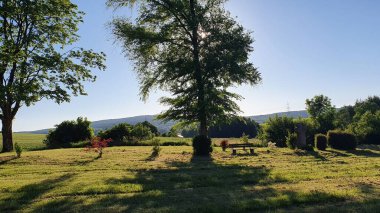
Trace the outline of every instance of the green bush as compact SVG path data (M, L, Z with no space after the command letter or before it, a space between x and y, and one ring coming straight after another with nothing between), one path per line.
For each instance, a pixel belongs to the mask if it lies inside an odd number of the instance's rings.
M241 135L240 141L243 143L248 143L249 141L249 135L246 135L243 131L242 137Z
M159 156L161 151L160 142L160 140L155 138L156 139L152 139L152 144L153 146L152 151L151 158L155 158Z
M212 151L213 151L211 139L206 136L202 135L197 135L199 136L194 137L192 141L194 151L194 155L203 156L209 156Z
M286 143L287 147L291 149L295 149L296 148L297 138L297 134L295 133L288 132L288 136L286 136Z
M153 133L154 136L159 136L160 134L156 126L155 126L147 121L143 121L145 122L138 123L135 125L140 125L140 124L150 129L151 133Z
M154 135L153 134L150 129L150 128L142 124L138 124L134 126L133 127L131 132L131 136L132 136L134 140L139 141L152 139Z
M345 150L352 150L356 149L357 143L355 136L351 133L341 131L333 130L332 130L327 133L327 135L328 145L332 148L336 149Z
M294 122L293 119L285 116L284 117L280 117L276 115L277 116L269 118L266 123L262 125L262 129L264 136L267 141L275 142L277 147L287 147L286 140L287 135L288 137L288 132L294 132L295 128Z
M94 136L94 132L90 125L92 123L85 118L80 117L73 121L64 121L54 127L57 127L53 130L50 130L44 141L45 144L50 148L67 147L71 147L71 143L75 143L77 142L90 140Z
M327 139L326 135L322 134L316 134L315 137L315 147L319 150L326 150L327 144Z
M16 153L16 157L19 158L21 157L21 154L23 150L21 146L16 142L14 145L14 149Z
M116 125L111 128L104 131L100 131L97 136L103 139L112 139L112 142L110 142L109 146L115 146L122 145L126 145L128 141L130 141L132 138L132 125L131 125L127 123L121 123Z

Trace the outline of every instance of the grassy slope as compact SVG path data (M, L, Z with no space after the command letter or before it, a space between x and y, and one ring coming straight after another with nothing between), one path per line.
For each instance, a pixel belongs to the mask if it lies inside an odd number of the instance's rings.
M231 156L230 150L224 154L218 147L213 154L213 161L205 159L191 159L191 147L162 147L162 155L154 161L147 160L152 147L115 147L106 149L102 159L95 159L97 153L87 152L82 149L68 149L25 152L21 159L13 159L11 154L0 154L0 212L18 211L41 212L59 212L72 211L103 212L107 211L152 212L243 212L275 210L282 211L313 211L318 212L330 210L345 211L377 212L380 208L380 151L367 149L348 152L332 150L316 152L312 154L301 151L297 152L287 149L273 149L259 148L255 156L245 155Z

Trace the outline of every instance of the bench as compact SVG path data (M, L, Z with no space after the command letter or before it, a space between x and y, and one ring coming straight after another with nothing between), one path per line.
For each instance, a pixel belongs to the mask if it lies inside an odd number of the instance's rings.
M229 147L230 148L232 149L232 154L235 155L237 154L237 149L241 149L246 150L247 147L250 151L250 154L254 154L254 148L253 144L248 143L246 144L230 144Z

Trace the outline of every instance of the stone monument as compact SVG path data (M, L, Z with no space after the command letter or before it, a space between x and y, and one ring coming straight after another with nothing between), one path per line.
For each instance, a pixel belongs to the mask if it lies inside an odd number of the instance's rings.
M299 123L296 125L297 139L296 147L301 148L307 147L306 146L306 133L307 127L300 123Z

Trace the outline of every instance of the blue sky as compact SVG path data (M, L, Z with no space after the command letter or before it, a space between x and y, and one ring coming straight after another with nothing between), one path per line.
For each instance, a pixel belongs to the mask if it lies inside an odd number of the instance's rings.
M370 95L380 95L380 13L380 1L366 0L256 0L230 0L225 6L237 20L247 29L253 32L255 50L250 59L259 69L263 78L263 84L254 87L244 86L231 88L245 97L239 104L243 112L242 115L254 115L286 111L289 105L290 110L300 110L305 108L305 99L321 93L328 96L337 107L354 103L356 99L363 99ZM159 91L151 95L147 102L142 102L139 97L138 84L132 65L124 56L119 45L115 43L107 24L114 16L136 13L129 9L116 13L111 9L107 9L103 0L74 0L81 10L86 13L84 22L80 27L81 40L75 45L107 53L107 70L103 72L94 70L98 77L96 83L86 84L88 96L73 97L71 102L58 105L51 101L44 100L28 108L24 107L16 116L14 127L15 131L49 128L64 120L72 120L79 116L84 116L91 120L96 120L158 113L166 108L158 103L157 99L166 93Z

